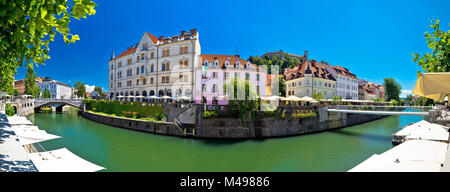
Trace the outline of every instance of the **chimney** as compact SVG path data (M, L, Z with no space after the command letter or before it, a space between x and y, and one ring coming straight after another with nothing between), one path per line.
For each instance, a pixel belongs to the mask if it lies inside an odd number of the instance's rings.
M164 37L165 36L160 36L158 39L159 41L163 41Z
M190 32L194 37L197 32L197 29L191 29Z
M184 31L181 31L181 36L184 36L186 32L187 31L182 30Z

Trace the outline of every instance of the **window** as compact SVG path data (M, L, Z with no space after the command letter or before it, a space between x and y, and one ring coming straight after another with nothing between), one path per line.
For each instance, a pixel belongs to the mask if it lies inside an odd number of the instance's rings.
M183 74L181 72L179 75L179 81L183 81Z
M162 57L165 57L166 55L166 50L163 50L162 55Z
M166 71L166 66L163 62L162 67L161 71L162 69L162 71Z
M133 64L132 63L132 58L129 58L127 61L127 65Z
M137 62L140 62L140 56L137 56Z
M184 62L184 68L187 69L188 67L188 61L186 59Z
M168 48L166 51L166 56L170 56L170 50Z
M114 65L111 65L111 69L114 69Z
M136 85L139 85L139 79L136 80Z
M260 75L258 73L256 76L256 80L259 81L260 77Z
M111 80L113 80L113 74L111 74Z
M143 81L143 85L146 85L146 78L144 78Z
M245 74L245 79L248 80L250 79L250 74L248 73Z
M260 86L258 85L257 84L256 91L258 95L260 95L259 91L260 93L259 89L260 91Z
M141 66L141 72L142 74L146 71L145 70L144 66Z
M139 73L139 68L140 67L136 68L136 75L140 74Z
M215 84L213 84L212 91L212 93L215 93L217 88L217 85Z
M152 78L154 77L150 78L150 84L154 84L154 78Z
M224 79L227 79L228 76L228 72L225 72L224 75Z
M166 83L169 83L169 76L166 76Z
M151 59L155 58L154 57L154 52L151 52Z
M118 86L119 88L122 86L121 82L118 82L117 84L117 88Z
M154 70L154 65L151 65L151 71L153 74Z
M161 83L165 83L165 76L162 76L161 79Z
M169 63L168 61L166 64L166 71L169 71L170 70Z
M217 73L216 72L212 72L212 78L217 78Z
M188 46L185 46L184 49L184 54L187 54L188 52Z
M179 68L181 69L185 68L183 66L183 61L180 61L179 64Z
M204 84L202 84L202 92L206 92L206 85Z
M145 58L145 54L143 53L141 53L141 60L144 60Z
M180 47L180 54L184 54L184 47Z

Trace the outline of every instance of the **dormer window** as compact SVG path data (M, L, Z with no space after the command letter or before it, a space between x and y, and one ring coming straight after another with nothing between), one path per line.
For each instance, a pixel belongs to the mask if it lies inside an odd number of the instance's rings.
M225 67L229 67L229 62L227 61L225 61Z
M247 62L246 64L246 68L250 68L250 62Z
M208 60L205 60L204 65L204 66L208 66Z
M214 66L218 66L219 65L219 61L216 59L214 62Z
M238 60L236 63L236 67L239 68L240 68L240 62Z

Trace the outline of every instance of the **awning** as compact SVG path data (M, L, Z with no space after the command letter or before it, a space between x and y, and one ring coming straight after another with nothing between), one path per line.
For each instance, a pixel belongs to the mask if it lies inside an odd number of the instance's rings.
M306 96L305 96L301 98L300 97L301 101L316 102L318 102L316 100L310 97Z
M280 100L291 101L302 101L302 99L296 96L288 96L290 97L283 98Z
M30 121L25 118L27 117L15 116L10 116L12 117L7 117L8 119L8 123L12 125L31 125L34 124Z
M411 125L407 126L395 134L397 136L404 136L408 139L417 139L439 141L444 141L448 142L449 138L448 128L437 124L433 124L428 122L424 120L418 122Z
M14 130L15 134L17 135L19 139L19 143L22 145L26 145L36 143L54 139L61 138L61 137L56 135L50 134L43 130Z
M85 160L74 154L67 149L63 148L51 151L36 153L30 153L29 156L32 161L40 173L41 172L93 172L105 169L105 168L97 165Z
M448 144L440 142L421 140L409 140L387 151L380 155L375 154L365 161L351 169L349 172L439 172L442 164L444 163L447 150Z
M445 72L441 73L422 73L418 78L414 89L412 92L413 94L429 98L435 100L439 101L443 101L444 97L448 94L450 94L450 72Z

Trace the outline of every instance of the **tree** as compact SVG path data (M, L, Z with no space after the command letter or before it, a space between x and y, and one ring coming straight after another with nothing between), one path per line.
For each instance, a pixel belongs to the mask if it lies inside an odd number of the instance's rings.
M36 75L34 71L33 66L34 65L30 64L28 65L27 66L27 70L25 80L25 94L31 95L35 98L38 97L40 90L40 89L36 84Z
M6 1L0 1L0 84L0 90L13 94L13 89L14 77L17 72L17 69L25 63L45 64L45 61L50 58L49 53L49 43L53 41L56 33L62 34L64 40L67 44L72 43L80 39L78 35L70 33L69 25L71 17L77 19L86 18L86 15L91 15L95 14L95 8L96 4L90 0L74 0L70 1L60 0L33 1L29 0L22 0Z
M444 32L439 29L439 20L436 20L435 24L430 25L435 31L431 33L427 32L426 31L424 36L427 38L428 46L433 52L425 54L420 58L420 53L412 54L414 62L417 62L422 68L426 72L450 72L450 31ZM434 19L430 22L434 23ZM420 71L417 72L420 74Z
M318 93L313 93L312 98L318 101L319 102L323 99L324 99L323 93L321 92L316 92Z
M96 91L99 95L103 95L103 92L101 87L96 86L94 89L94 91Z
M384 81L383 86L386 91L386 101L390 101L390 100L394 99L397 101L401 100L400 99L399 96L401 92L401 85L396 82L393 78L385 78Z
M42 98L51 98L51 94L49 90L46 88L45 87L42 95Z
M77 96L80 97L84 97L85 99L86 95L86 89L85 84L80 81L77 81L74 85L75 89L77 89Z
M342 102L343 97L340 95L336 96L333 97L333 102L335 105Z
M286 92L285 81L283 76L279 76L279 92L282 97L286 97Z
M246 120L254 116L255 115L255 111L258 110L259 102L256 98L252 98L251 96L255 96L257 95L257 91L251 85L249 81L243 80L239 78L232 78L227 82L226 87L232 87L234 88L233 95L232 94L227 92L227 96L229 103L228 109L235 109L235 105L237 107L237 111L240 118L241 117L245 125ZM238 91L243 91L245 90L243 98L239 98L238 93ZM249 117L249 113L251 113L251 117Z

